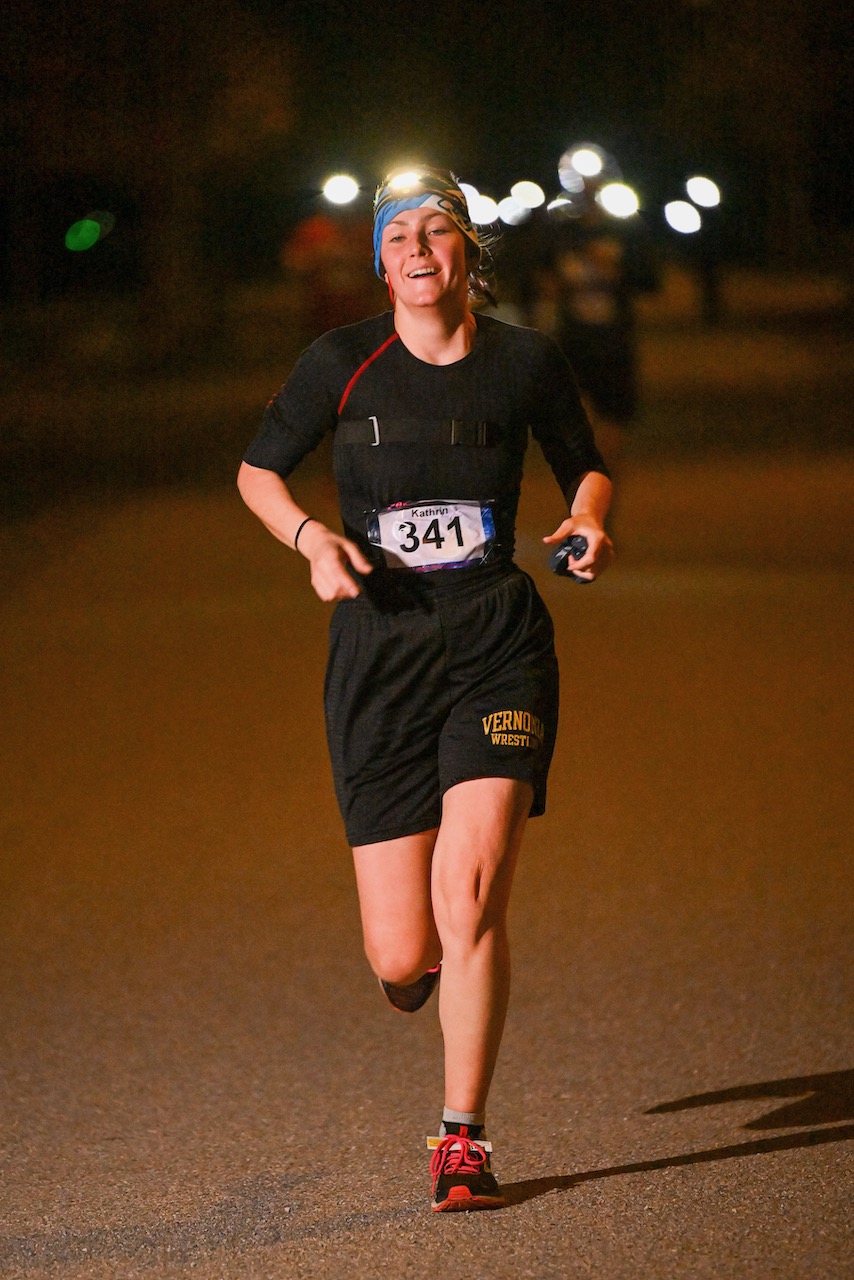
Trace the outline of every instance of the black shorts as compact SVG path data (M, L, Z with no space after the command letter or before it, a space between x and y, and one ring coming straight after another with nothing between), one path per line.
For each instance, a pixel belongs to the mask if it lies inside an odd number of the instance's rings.
M428 589L417 574L378 571L376 587L383 581L391 588L337 604L332 618L325 695L326 726L335 785L349 843L355 846L406 836L439 826L443 793L459 782L484 777L501 777L530 782L535 792L530 816L544 813L548 771L554 748L558 715L558 673L551 618L530 577L513 565L444 571L441 589Z

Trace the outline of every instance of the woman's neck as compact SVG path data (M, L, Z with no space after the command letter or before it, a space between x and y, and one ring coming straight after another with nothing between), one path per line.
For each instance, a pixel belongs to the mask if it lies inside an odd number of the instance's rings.
M395 328L402 343L412 355L426 363L437 365L445 365L457 362L469 354L475 342L476 330L476 319L467 306L450 312L433 307L411 308L397 301L394 316Z

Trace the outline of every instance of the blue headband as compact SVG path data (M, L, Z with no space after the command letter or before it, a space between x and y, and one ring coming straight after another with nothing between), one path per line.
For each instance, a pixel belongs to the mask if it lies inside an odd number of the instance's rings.
M469 241L480 251L478 236L470 217L465 197L450 172L425 168L419 171L410 184L400 187L400 195L396 198L397 187L394 178L387 179L377 190L374 205L373 243L375 271L382 280L381 245L384 227L402 211L430 206L447 215Z

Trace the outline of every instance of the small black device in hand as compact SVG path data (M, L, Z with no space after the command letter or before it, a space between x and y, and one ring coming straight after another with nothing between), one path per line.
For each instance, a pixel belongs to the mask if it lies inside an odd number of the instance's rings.
M557 575L570 577L576 582L583 585L591 581L573 573L570 561L582 559L588 548L587 539L582 535L571 535L560 543L552 553L549 559L549 568Z

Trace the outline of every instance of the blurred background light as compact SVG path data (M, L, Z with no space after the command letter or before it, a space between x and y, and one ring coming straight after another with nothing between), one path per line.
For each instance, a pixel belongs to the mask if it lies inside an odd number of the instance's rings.
M692 201L697 205L708 208L716 207L721 201L721 192L716 183L707 177L697 175L690 178L686 181L686 189Z
M338 174L329 178L323 186L323 195L330 202L337 205L342 205L350 203L359 195L359 185L352 177L342 174Z
M480 193L476 187L469 183L461 182L459 186L465 197L470 209L472 201L476 201L479 197Z
M580 173L571 165L567 162L565 165L561 160L558 171L559 179L562 187L572 196L577 196L583 194L584 188L584 179Z
M93 220L86 218L76 222L67 230L65 238L65 244L68 249L75 252L83 251L92 247L100 237L100 226Z
M664 213L666 220L673 230L685 234L695 233L701 229L702 221L699 212L694 206L686 201L677 200L667 203L664 208Z
M519 225L531 216L531 208L523 204L511 194L501 200L497 206L498 217L507 225Z
M87 250L110 233L115 225L115 218L113 214L105 211L93 211L71 225L66 232L65 239L66 248L73 252L79 252Z
M570 165L580 174L584 177L596 177L602 172L604 165L604 158L600 149L591 145L586 145L575 149L570 153L569 160Z
M639 211L639 199L633 189L626 184L617 182L605 184L597 194L596 199L607 212L613 216L620 218L631 217Z
M511 197L521 206L530 210L540 207L545 201L545 194L542 189L537 183L529 181L519 181L512 186L510 192Z
M566 150L560 158L558 164L558 175L561 186L576 203L585 196L585 184L593 181L597 184L620 180L622 176L618 165L613 157L595 143L586 142L575 144Z
M488 225L494 223L498 218L498 206L492 198L478 193L473 199L468 199L469 212L473 223L477 225Z

